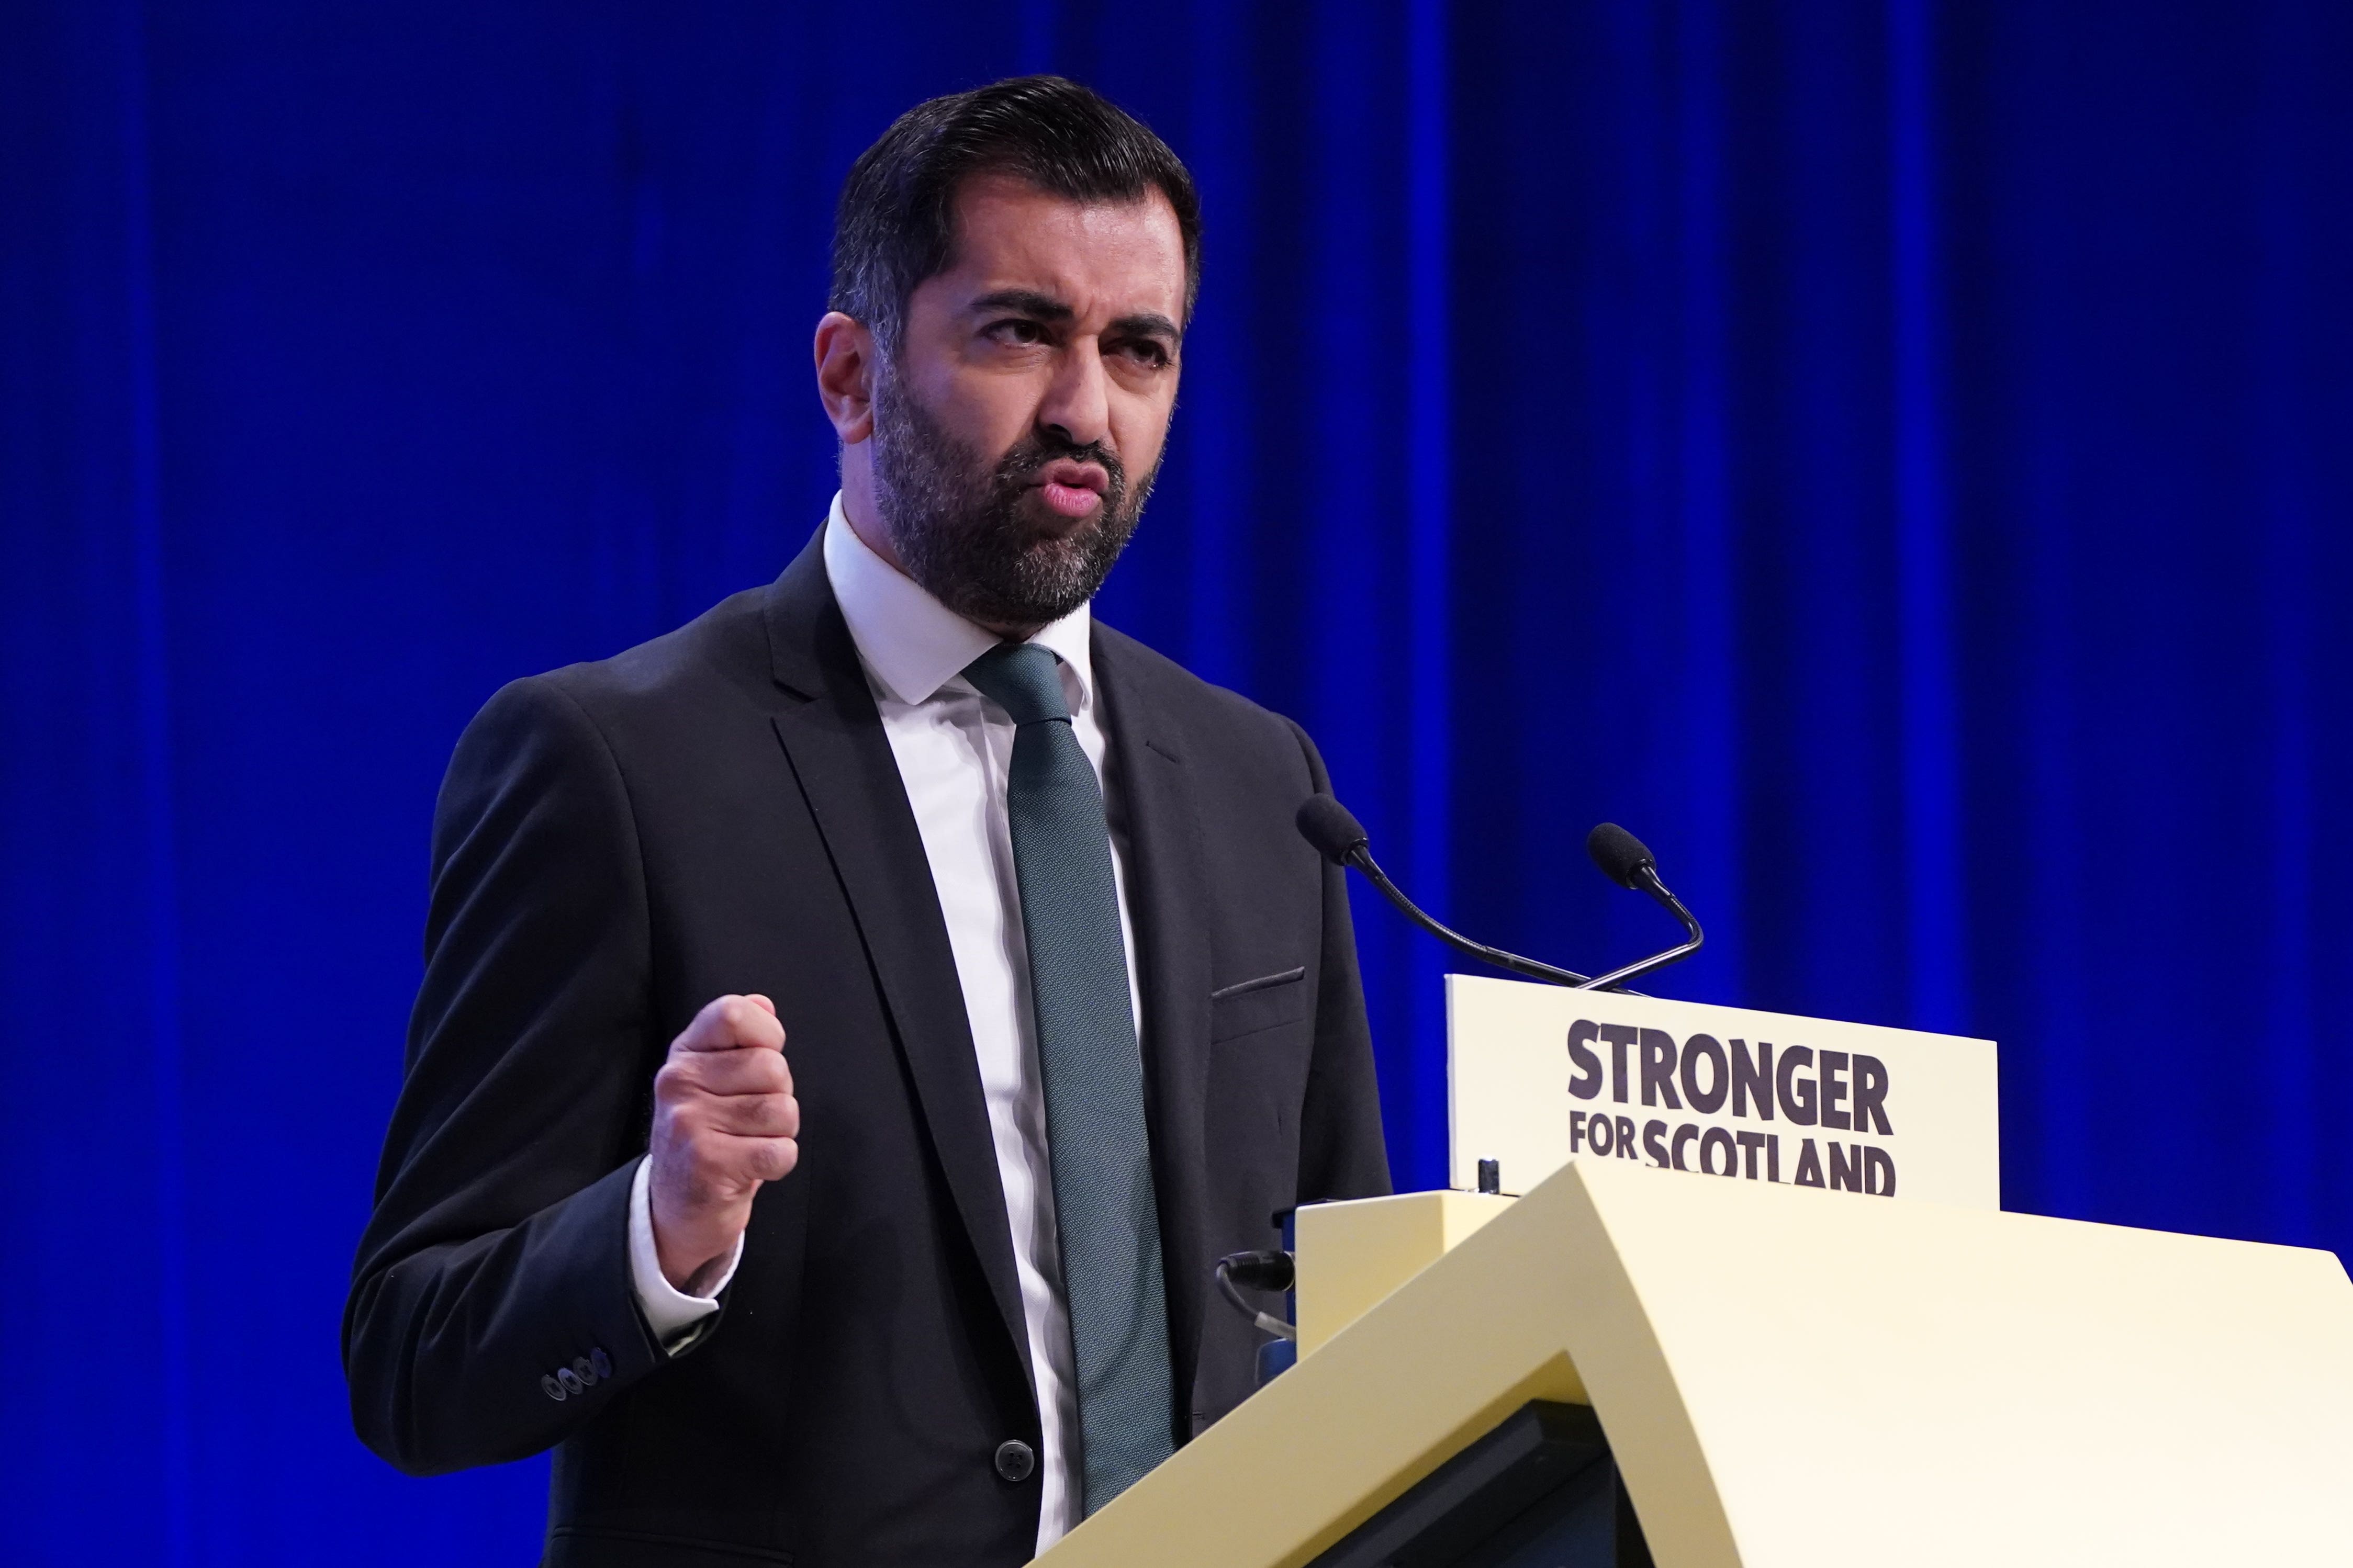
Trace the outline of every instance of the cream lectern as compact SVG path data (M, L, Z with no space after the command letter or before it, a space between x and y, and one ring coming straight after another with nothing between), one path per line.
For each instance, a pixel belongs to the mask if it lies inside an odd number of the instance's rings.
M1515 1199L1451 1191L1322 1206L1297 1216L1299 1362L1045 1555L1049 1568L1335 1568L1660 1564L1663 1568L1864 1565L2353 1563L2353 1284L2334 1255L1651 1167L1586 1152Z

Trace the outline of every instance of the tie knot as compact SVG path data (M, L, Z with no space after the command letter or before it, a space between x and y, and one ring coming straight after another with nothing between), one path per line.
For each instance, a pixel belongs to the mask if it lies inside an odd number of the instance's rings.
M964 674L976 689L1003 708L1018 726L1058 720L1067 721L1071 717L1059 673L1059 659L1050 649L1037 644L1007 644L995 647L965 668Z

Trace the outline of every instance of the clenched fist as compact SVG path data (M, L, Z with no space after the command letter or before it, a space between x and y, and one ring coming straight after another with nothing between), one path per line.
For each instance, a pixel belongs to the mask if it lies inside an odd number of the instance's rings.
M656 1249L662 1273L672 1286L690 1294L723 1265L747 1224L754 1194L764 1183L784 1178L797 1165L799 1111L783 1048L785 1034L767 996L725 995L708 1003L674 1041L656 1079L650 1143L650 1207Z

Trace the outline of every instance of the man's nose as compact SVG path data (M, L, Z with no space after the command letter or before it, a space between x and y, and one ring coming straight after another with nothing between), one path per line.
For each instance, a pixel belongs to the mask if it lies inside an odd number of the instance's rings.
M1039 425L1071 446L1082 447L1109 442L1108 384L1100 353L1092 341L1082 341L1064 355L1038 414Z

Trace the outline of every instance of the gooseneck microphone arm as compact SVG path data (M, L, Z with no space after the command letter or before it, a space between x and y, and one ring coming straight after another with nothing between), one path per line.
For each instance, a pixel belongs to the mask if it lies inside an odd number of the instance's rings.
M1309 797L1300 807L1295 821L1302 835L1331 862L1357 869L1405 916L1422 930L1461 952L1482 963L1533 979L1574 988L1591 984L1585 976L1481 943L1456 932L1419 909L1390 879L1368 852L1368 836L1353 816L1333 795L1319 794Z
M1639 889L1649 894L1676 917L1687 933L1687 940L1677 946L1588 980L1577 988L1600 990L1616 989L1689 956L1699 950L1705 940L1701 926L1683 902L1666 888L1652 870L1639 884Z
M1355 866L1401 912L1428 933L1474 959L1530 978L1575 988L1594 984L1579 974L1480 943L1451 930L1419 908L1390 879L1361 844L1344 863Z
M1653 857L1637 837L1613 823L1602 823L1594 828L1588 837L1588 853L1605 875L1624 887L1645 893L1667 909L1683 927L1687 940L1679 945L1582 983L1576 989L1613 989L1673 963L1698 951L1704 942L1704 931L1695 918L1658 876Z

